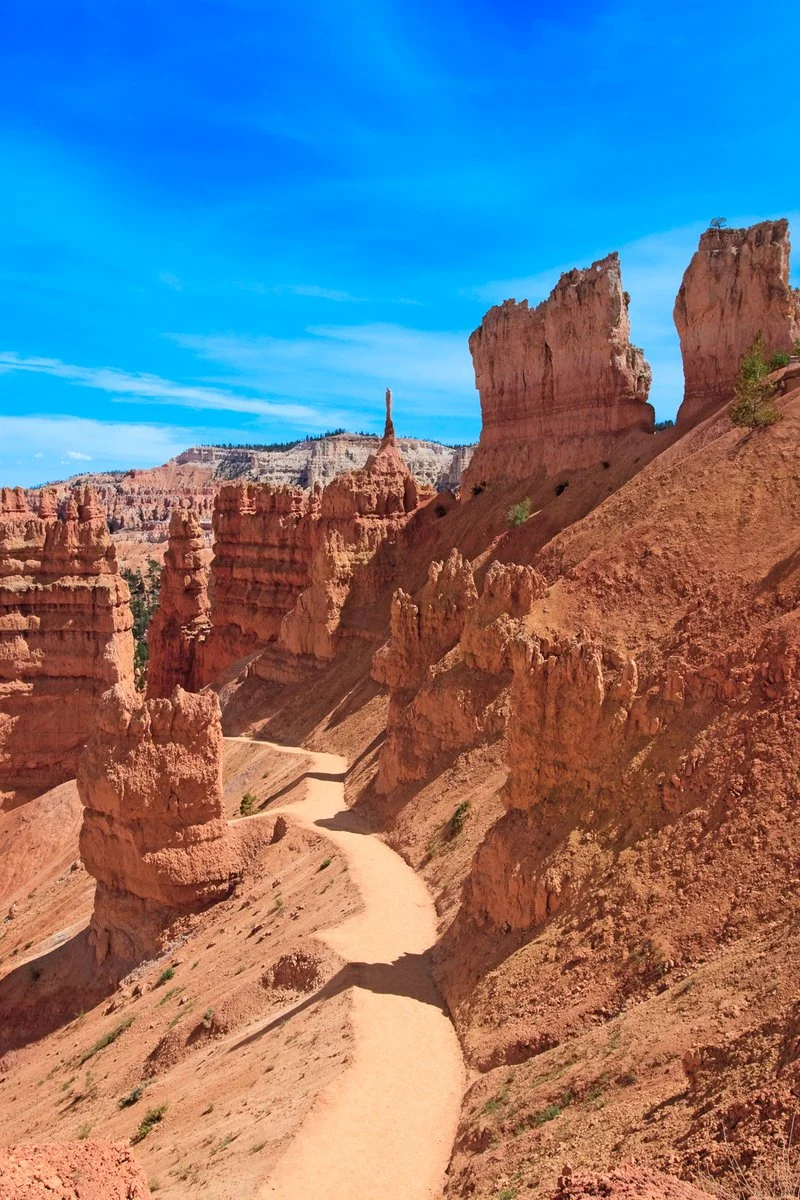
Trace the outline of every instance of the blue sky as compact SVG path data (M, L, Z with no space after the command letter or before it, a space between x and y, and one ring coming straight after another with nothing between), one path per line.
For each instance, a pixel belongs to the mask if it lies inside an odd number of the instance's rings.
M4 0L0 71L0 482L34 483L86 469L152 465L196 441L273 441L335 427L379 429L384 386L393 386L400 432L458 442L476 439L481 422L466 340L488 306L507 297L543 299L561 272L620 249L635 334L655 369L652 397L660 417L673 416L682 395L681 368L670 312L680 277L709 218L722 214L733 224L792 214L800 205L796 88L785 55L785 38L797 22L794 3L774 0L767 19L752 3L644 5L635 2L489 5L468 0L283 4L249 0Z

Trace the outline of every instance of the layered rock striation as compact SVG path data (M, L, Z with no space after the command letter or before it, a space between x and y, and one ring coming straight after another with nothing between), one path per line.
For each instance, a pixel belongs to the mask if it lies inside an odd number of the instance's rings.
M534 308L510 299L490 310L469 340L483 419L480 441L464 476L465 491L488 484L515 481L542 471L549 475L598 463L611 455L620 436L632 431L653 432L654 410L646 403L652 374L642 352L631 344L627 294L623 291L618 254L614 253L582 270L577 269L563 275L547 299Z
M294 608L302 592L310 586L314 551L313 528L319 508L319 491L309 494L298 488L274 487L269 484L227 484L220 489L214 509L214 552L209 581L211 630L202 648L197 682L209 683L227 666L278 639L284 617Z
M800 333L800 294L789 285L790 244L787 220L767 221L744 229L709 229L701 236L699 247L686 270L675 304L674 317L680 340L684 366L685 394L678 415L678 425L687 429L706 417L716 408L731 401L740 362L758 332L762 333L767 354L792 353Z
M121 578L103 514L91 489L85 487L62 503L60 518L54 493L42 491L36 515L29 509L23 491L3 489L0 499L0 794L22 798L42 792L74 776L80 751L93 727L100 695L110 687L133 678L131 620L128 587Z
M202 528L196 514L192 510L175 509L170 520L169 541L160 583L159 605L148 631L149 658L147 680L148 698L170 696L176 686L196 690L199 665L199 651L211 627L208 591L208 573Z
M395 572L397 539L419 502L421 492L397 448L391 414L391 394L387 391L387 417L384 437L377 452L371 455L362 469L338 477L319 493L319 513L312 532L313 554L310 585L299 597L296 605L283 621L280 643L290 654L320 662L330 660L345 629L345 606L363 609L375 601Z
M97 881L90 936L98 962L133 963L157 954L177 922L229 894L240 877L239 856L230 839L223 809L221 713L218 698L212 693L191 695L178 688L171 697L139 702L131 690L118 685L104 695L94 733L80 761L78 788L85 809L80 841L81 860Z

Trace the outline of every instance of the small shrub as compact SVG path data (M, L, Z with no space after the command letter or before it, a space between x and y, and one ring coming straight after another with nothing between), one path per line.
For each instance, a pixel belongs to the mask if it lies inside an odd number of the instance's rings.
M470 807L469 801L465 800L458 805L450 821L451 836L457 837L463 829Z
M160 1123L163 1119L169 1105L165 1102L159 1106L149 1109L139 1125L138 1129L131 1139L132 1144L137 1144L144 1140L149 1134L154 1126Z
M143 1087L139 1085L132 1089L129 1093L118 1101L118 1108L123 1109L136 1104L143 1094Z
M711 219L709 226L710 229L721 230L727 225L727 218L723 217L716 217Z
M206 1028L210 1028L212 1023L215 1012L214 1007L210 1007L205 1010L202 1019L202 1023Z
M788 353L782 352L776 352L771 356L769 364L770 371L774 371L787 366L789 364L790 356Z
M243 796L240 803L239 810L241 816L246 817L251 815L257 803L257 799L253 794L246 792Z
M175 973L174 968L170 966L163 971L157 980L154 986L157 988L174 978Z
M318 868L318 872L327 869L331 864L332 860L330 857L326 857L321 863Z
M752 429L769 426L777 421L780 415L774 405L775 385L769 381L770 367L766 359L762 333L758 331L750 348L742 358L734 391L734 399L729 409L729 415L733 425Z
M179 985L169 989L159 1001L158 1006L162 1006L175 996L179 994L182 989Z
M531 502L529 498L525 499L511 506L507 511L506 517L509 527L515 528L520 526L526 522L531 515Z
M122 1021L103 1036L79 1058L79 1065L82 1065L88 1061L95 1055L117 1040L132 1024L135 1018L133 1015Z
M90 1135L93 1125L90 1123L84 1123L79 1129L76 1136L78 1140L86 1140Z

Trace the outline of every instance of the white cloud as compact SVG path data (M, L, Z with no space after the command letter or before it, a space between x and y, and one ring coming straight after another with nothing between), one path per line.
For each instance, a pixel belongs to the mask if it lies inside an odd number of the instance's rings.
M178 384L155 375L144 373L130 373L115 368L78 366L55 359L20 356L12 352L0 352L0 370L27 372L59 378L77 385L100 390L113 395L118 399L134 399L137 403L169 404L200 410L230 411L317 428L324 427L329 417L310 406L241 396L220 388Z
M466 331L426 331L388 323L372 323L359 325L320 325L308 327L303 336L283 339L270 337L171 335L178 344L235 373L221 382L263 390L269 389L289 398L313 395L328 400L354 402L367 419L381 412L384 387L391 386L396 394L400 411L429 411L431 403L446 406L447 413L477 416L478 408Z
M12 448L15 453L25 453L38 461L61 462L98 461L107 466L114 463L124 467L141 467L161 464L197 440L208 440L204 431L186 430L158 424L103 421L64 415L0 416L0 446ZM64 451L64 446L77 443L85 447L85 451Z

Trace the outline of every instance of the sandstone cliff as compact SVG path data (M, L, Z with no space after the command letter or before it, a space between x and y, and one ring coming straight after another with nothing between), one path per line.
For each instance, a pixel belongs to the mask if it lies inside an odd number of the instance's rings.
M195 691L199 664L198 651L210 629L209 603L207 586L208 566L202 531L197 515L192 510L174 509L170 520L169 541L160 583L159 607L153 617L148 633L149 658L147 680L148 698L170 696L177 685Z
M363 608L373 602L393 572L392 550L399 534L418 505L420 492L396 445L391 418L391 397L387 392L387 420L385 436L378 451L371 455L362 469L336 478L319 493L319 517L314 525L311 582L283 621L280 642L291 655L318 661L329 660L333 656L342 628L345 604Z
M612 456L620 435L633 431L653 432L653 409L646 403L652 373L641 352L629 342L628 298L622 287L618 254L613 254L584 270L574 270L562 276L546 301L531 309L527 303L510 300L489 310L470 342L483 419L480 442L465 473L464 488L522 479L542 470L552 476L560 471L592 465Z
M685 395L677 417L679 426L688 429L719 406L731 400L741 358L761 330L767 353L792 352L800 331L800 294L789 286L789 262L790 246L787 220L765 222L743 229L708 229L701 237L698 249L684 275L675 304L674 319L680 337L685 379Z
M278 639L284 617L294 608L302 592L311 585L314 544L313 530L319 507L318 492L309 495L298 488L274 487L269 484L226 484L220 489L214 509L214 550L209 583L211 630L201 650L198 683L207 684L231 663Z
M18 792L20 798L41 792L74 775L79 753L93 727L99 696L113 684L132 679L131 617L128 588L119 576L104 517L93 492L87 487L64 501L62 519L56 516L56 498L47 490L40 495L38 516L29 511L23 492L4 489L0 501L0 794Z
M170 699L151 699L140 705L130 691L119 685L104 695L95 731L79 763L78 787L85 810L79 845L84 866L98 880L90 934L98 963L110 957L116 966L155 956L174 923L228 895L238 880L239 860L227 831L222 794L222 737L219 702L214 694L191 695L177 688Z
M443 761L459 751L503 737L508 716L507 694L511 681L511 649L521 630L520 621L546 589L544 581L532 568L492 563L485 575L479 596L470 566L455 550L445 563L433 562L418 605L403 591L394 593L390 641L374 655L372 677L390 687L390 699L386 739L380 753L376 790L386 796L404 784L425 778L442 769Z

